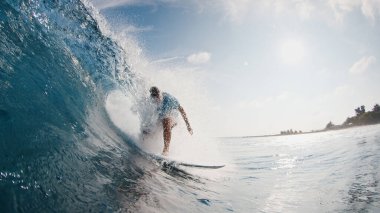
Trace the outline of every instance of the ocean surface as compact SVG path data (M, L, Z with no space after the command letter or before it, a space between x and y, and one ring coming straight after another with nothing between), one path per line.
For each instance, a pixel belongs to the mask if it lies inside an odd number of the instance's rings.
M225 164L225 168L214 170L197 169L178 166L164 166L148 157L136 132L149 121L149 109L145 108L149 84L146 76L139 73L137 56L140 50L133 42L122 40L108 29L105 21L88 1L70 0L51 1L39 0L1 0L0 8L0 212L208 212L380 212L380 125L375 125L321 133L276 137L204 138L198 142L181 144L181 140L173 140L173 156L186 156L187 160ZM107 101L111 96L117 101L119 96L127 97L129 108L123 102L121 110L115 104L107 107ZM126 121L116 120L118 113L130 110L130 116ZM154 145L163 143L153 140ZM198 145L198 150L190 147ZM140 106L133 110L133 106Z
M223 152L230 157L231 169L226 168L225 179L222 181L229 193L222 196L230 198L225 200L231 204L233 211L242 212L380 212L380 125L376 125L328 132L301 135L255 138L243 138L223 139L221 145Z

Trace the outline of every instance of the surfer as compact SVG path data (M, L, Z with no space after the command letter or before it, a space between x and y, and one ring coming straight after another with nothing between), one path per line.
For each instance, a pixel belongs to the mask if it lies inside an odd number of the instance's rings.
M181 113L182 117L186 123L187 129L192 136L193 131L190 125L187 117L185 112L183 108L179 103L177 99L171 95L165 92L161 92L157 87L154 86L150 88L150 95L153 100L157 105L158 117L163 127L163 132L164 146L163 150L162 155L167 155L169 151L169 147L171 140L171 134L172 128L177 125L175 119L178 115L177 110Z

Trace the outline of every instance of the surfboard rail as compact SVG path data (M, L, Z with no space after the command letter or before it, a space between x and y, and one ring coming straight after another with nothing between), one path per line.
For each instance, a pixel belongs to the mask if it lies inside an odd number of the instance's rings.
M151 158L155 160L161 164L165 164L167 166L180 166L196 168L205 169L217 169L225 167L225 165L224 164L218 165L206 165L189 163L175 160L159 155L153 154L148 154Z

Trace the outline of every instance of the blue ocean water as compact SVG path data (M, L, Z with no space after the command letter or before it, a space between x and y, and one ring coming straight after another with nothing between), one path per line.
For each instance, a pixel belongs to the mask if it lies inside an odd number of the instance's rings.
M223 151L230 156L233 169L227 172L225 184L230 189L229 194L230 201L236 212L380 212L380 188L379 184L380 176L380 125L375 125L344 130L302 135L254 138L235 138L222 140Z
M145 88L144 82L133 69L127 57L133 50L123 48L102 29L102 25L91 7L78 0L47 1L41 0L2 0L0 4L0 206L0 212L376 212L380 211L379 167L380 159L380 126L370 126L323 133L276 137L226 138L215 139L226 165L223 169L205 170L171 167L163 167L145 156L136 145L135 139L115 126L109 117L105 105L107 95L117 89L137 99L142 98L139 92Z

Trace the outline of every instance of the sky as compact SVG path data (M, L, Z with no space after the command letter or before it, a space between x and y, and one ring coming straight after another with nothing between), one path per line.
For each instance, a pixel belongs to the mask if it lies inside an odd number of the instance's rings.
M289 129L307 131L324 128L329 121L340 125L347 117L356 115L354 109L364 104L367 110L371 110L376 103L380 103L380 0L287 0L226 0L222 1L214 0L205 1L199 0L92 0L93 5L97 8L114 30L135 38L141 47L143 53L153 65L186 67L203 73L205 91L210 101L209 107L210 125L214 134L221 136L243 136L273 134Z

